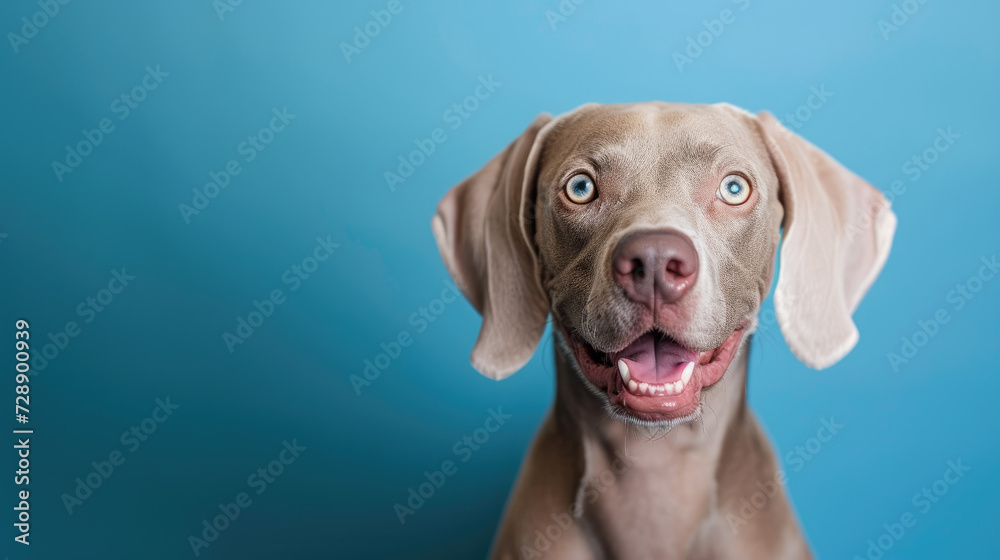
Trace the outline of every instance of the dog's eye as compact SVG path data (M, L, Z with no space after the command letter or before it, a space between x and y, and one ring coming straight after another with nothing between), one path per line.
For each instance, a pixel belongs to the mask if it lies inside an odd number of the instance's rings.
M570 178L566 186L566 193L568 198L573 202L577 204L584 204L593 200L597 196L596 188L591 178L585 174L577 174Z
M741 176L737 175L728 175L723 180L718 192L718 196L726 203L730 205L740 205L747 201L751 192L750 184Z

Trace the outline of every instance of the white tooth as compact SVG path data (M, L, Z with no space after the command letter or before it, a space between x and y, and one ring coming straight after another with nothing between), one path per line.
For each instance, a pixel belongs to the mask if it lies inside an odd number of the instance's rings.
M677 381L673 383L674 393L678 394L682 393L685 387L685 386L681 381Z
M618 366L621 377L625 384L628 384L631 378L629 370L627 364L622 360L618 360Z
M692 376L695 363L693 361L688 363L682 373L680 382L682 387L687 385L690 380Z
M669 383L664 385L664 393L668 395L673 395L674 393L674 385L673 383Z
M630 380L628 383L628 388L629 392L634 393L638 390L638 384L635 380Z
M642 393L646 394L647 393L649 388L649 384L646 382L640 382L639 385L639 389Z

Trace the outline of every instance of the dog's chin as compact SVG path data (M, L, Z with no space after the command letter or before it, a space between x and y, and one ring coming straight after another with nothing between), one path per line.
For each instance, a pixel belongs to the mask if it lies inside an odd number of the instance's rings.
M721 381L737 352L743 335L742 327L733 332L718 346L709 350L699 351L684 347L668 335L654 329L643 333L617 351L608 353L599 351L573 332L561 331L561 336L580 374L593 392L606 400L610 415L625 421L650 427L669 428L699 418L701 411L701 399L703 391Z

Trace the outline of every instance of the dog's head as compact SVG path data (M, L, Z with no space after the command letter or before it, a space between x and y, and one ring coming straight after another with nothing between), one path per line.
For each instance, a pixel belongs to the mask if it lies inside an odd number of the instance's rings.
M640 421L673 423L694 417L700 410L702 390L718 382L755 324L758 308L770 289L776 251L784 235L774 308L782 332L795 356L811 367L824 368L844 357L859 336L851 315L887 258L896 220L882 194L764 112L756 116L729 105L694 105L651 102L625 105L587 105L556 118L542 114L500 154L444 196L432 224L440 252L452 277L484 319L471 357L474 368L497 380L512 374L532 357L551 313L557 336L583 379L619 415Z

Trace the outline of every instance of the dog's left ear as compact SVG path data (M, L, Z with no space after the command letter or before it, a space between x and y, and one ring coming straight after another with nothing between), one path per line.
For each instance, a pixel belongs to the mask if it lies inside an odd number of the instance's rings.
M482 316L482 325L471 356L471 363L479 372L494 379L503 379L524 366L533 354L543 335L549 311L548 300L541 285L539 265L528 215L534 211L535 182L542 130L553 118L543 113L513 142L478 171L448 192L440 202L432 226L439 250L449 272L466 297Z
M859 336L851 315L881 270L888 256L897 221L887 200L880 192L825 153L786 128L771 114L763 112L757 116L761 131L779 181L779 197L784 208L784 234L780 255L780 268L775 295L775 310L778 324L792 352L806 365L818 369L831 366L845 356L855 345Z

